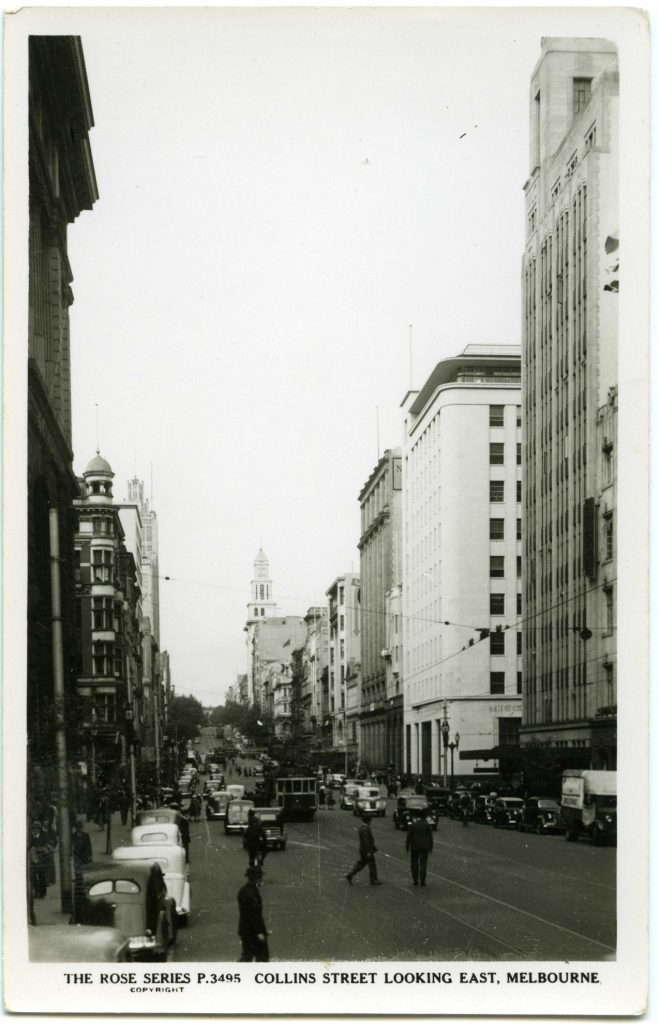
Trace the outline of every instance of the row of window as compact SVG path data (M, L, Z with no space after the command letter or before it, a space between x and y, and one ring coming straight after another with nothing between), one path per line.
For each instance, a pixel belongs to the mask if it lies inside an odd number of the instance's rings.
M490 578L503 578L505 575L505 556L491 555L490 558ZM522 574L522 560L521 556L516 556L516 572L517 578L521 578Z
M490 593L490 615L505 615L505 593ZM522 594L517 592L516 599L516 615L522 615Z
M491 503L502 503L505 499L505 480L490 480L489 485L489 499ZM516 480L516 502L521 504L522 498L522 480Z
M489 534L490 540L503 540L505 537L505 520L502 518L490 518ZM522 540L522 522L521 518L517 518L516 523L516 540Z
M503 442L492 442L489 446L490 457L489 459L490 465L504 465L504 454L505 446ZM516 443L516 464L521 466L522 462L522 447L521 443Z
M505 692L505 672L490 672L490 694L495 695L503 695ZM517 672L516 685L516 694L522 694L522 672Z
M496 656L505 655L505 641L506 633L504 630L496 631L491 632L489 637L490 641L490 656ZM516 651L517 655L522 655L522 634L519 630L516 634Z
M504 427L505 406L501 405L489 405L489 423L490 427ZM522 423L522 413L521 406L516 406L516 423L517 427L521 427Z

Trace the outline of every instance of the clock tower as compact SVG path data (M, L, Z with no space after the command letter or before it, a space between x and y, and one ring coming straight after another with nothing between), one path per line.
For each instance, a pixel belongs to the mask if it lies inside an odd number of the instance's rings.
M270 577L269 563L264 551L260 549L254 561L253 574L250 590L250 601L248 605L248 623L260 620L275 615L276 603L273 599L273 592L272 581Z

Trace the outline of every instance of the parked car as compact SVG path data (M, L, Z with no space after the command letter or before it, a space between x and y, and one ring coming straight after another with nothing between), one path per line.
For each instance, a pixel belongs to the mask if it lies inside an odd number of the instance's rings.
M344 779L344 781L340 788L339 799L339 809L352 809L354 793L359 787L362 784L360 780L354 779Z
M476 822L487 824L492 824L492 818L494 806L496 799L496 794L485 795L481 794L476 797L474 802L473 817Z
M254 808L254 802L250 800L240 799L236 799L230 801L227 807L224 825L226 833L243 833L247 827L249 810Z
M424 790L424 795L433 809L439 814L448 815L448 805L450 794L450 789L438 786L427 786Z
M400 795L397 799L396 807L392 815L394 827L398 829L407 829L412 821L421 817L426 817L433 830L437 830L437 814L428 801L425 796L409 794L411 795Z
M282 814L279 808L275 807L271 808L267 807L255 807L255 813L257 818L261 823L265 839L267 849L278 849L285 850L288 838Z
M379 816L384 817L386 814L386 800L381 797L379 788L370 786L358 786L353 793L353 815L360 815L367 814L373 816Z
M345 785L346 781L346 774L339 772L331 773L331 779L329 783L332 788L340 788Z
M132 861L155 862L159 864L163 872L168 895L173 899L178 923L183 924L187 923L191 908L190 882L188 876L188 870L185 860L185 852L182 847L169 845L163 846L145 844L141 846L127 846L117 847L112 854L112 860L117 862Z
M28 926L29 960L35 962L64 963L125 962L129 960L129 939L116 928L105 926L57 924Z
M494 828L502 827L507 828L516 828L523 809L523 799L515 797L499 797L495 800L492 816L492 823Z
M549 832L559 833L563 831L561 820L561 807L554 799L533 797L526 799L520 816L517 823L518 829L522 831L533 831L540 835Z
M131 846L152 845L157 845L162 846L169 845L182 846L182 840L180 831L178 825L173 823L159 823L156 825L142 825L133 827L131 831Z
M86 891L88 920L90 924L115 928L128 938L130 960L166 960L169 949L175 943L176 931L174 901L168 896L162 868L156 862L140 860L91 865L83 871Z
M225 820L227 807L233 797L225 790L216 790L207 794L205 812L207 820Z

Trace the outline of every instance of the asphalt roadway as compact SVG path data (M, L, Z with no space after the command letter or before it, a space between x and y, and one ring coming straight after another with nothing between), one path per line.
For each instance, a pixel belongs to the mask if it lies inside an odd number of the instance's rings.
M389 800L386 817L374 819L372 829L378 849L376 857L382 887L370 887L366 868L349 887L344 875L356 860L358 819L348 811L320 809L312 822L287 823L288 843L285 851L271 851L265 860L262 893L272 961L382 960L401 961L550 961L609 960L616 955L616 848L591 846L588 842L567 843L562 836L539 836L440 819L429 864L426 888L413 887L403 832L394 829L391 816L394 801ZM239 958L237 891L243 883L247 860L240 835L226 835L222 822L203 819L191 825L191 869L192 915L187 927L180 930L173 958L176 962L233 962ZM246 780L233 775L226 782Z

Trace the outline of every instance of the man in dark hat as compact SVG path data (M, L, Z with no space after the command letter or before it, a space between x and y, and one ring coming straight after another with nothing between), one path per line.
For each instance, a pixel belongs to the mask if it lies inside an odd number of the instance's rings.
M259 866L249 866L245 873L248 880L241 888L238 893L239 917L239 928L238 932L242 945L242 952L238 962L269 962L269 952L265 924L263 919L262 900L259 890L263 876L263 869Z
M410 854L411 873L414 885L425 886L428 854L433 850L433 838L432 829L426 814L416 819L409 826L406 836L406 849Z
M345 876L347 881L352 885L352 878L368 864L370 883L372 885L378 885L382 884L377 875L377 868L374 856L377 850L370 826L370 818L368 814L362 814L362 823L358 829L359 847L359 858L349 873Z

